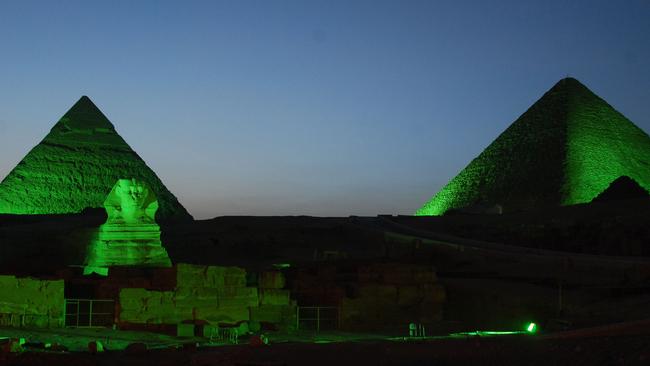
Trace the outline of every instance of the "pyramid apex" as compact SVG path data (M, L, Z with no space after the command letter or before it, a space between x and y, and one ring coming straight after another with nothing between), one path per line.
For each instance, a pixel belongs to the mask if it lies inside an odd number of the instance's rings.
M79 99L61 118L53 128L53 131L61 130L66 133L75 131L80 132L84 130L93 130L97 129L110 131L114 130L114 126L88 96L82 95Z
M573 77L566 77L561 79L554 85L560 87L562 86L579 85L584 87L584 84L582 83L577 79Z
M77 107L75 106L80 106L82 105L88 107L92 107L98 110L99 112L99 110L92 100L86 95L82 95L78 100L73 106L71 109Z

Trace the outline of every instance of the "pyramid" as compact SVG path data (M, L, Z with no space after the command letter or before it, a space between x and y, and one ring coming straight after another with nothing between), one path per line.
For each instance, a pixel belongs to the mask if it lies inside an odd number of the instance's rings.
M159 178L119 135L112 124L87 96L82 96L54 126L46 137L27 154L0 184L0 213L17 214L52 214L77 213L87 208L101 208L106 197L119 179L135 178L144 181L153 191L158 198L160 206L156 218L164 220L177 219L192 219L189 214L172 193L168 191Z
M441 215L451 209L500 206L504 212L530 209L541 206L588 203L606 189L619 177L628 176L645 189L650 191L650 137L643 131L577 80L571 77L559 81L499 136L477 157L431 199L417 211L415 215Z
M622 176L613 181L608 188L593 199L593 202L600 202L620 200L641 199L646 198L650 198L650 192L643 188L634 180L626 176Z

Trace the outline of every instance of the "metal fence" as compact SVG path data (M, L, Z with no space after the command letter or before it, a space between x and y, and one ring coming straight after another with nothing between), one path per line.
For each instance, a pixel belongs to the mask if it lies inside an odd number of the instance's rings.
M81 299L65 299L65 311L64 318L66 327L111 327L114 323L115 305L113 300Z
M304 307L297 307L297 323L296 325L298 330L312 330L318 332L322 330L335 330L339 329L340 323L340 309L337 307L320 307L316 306Z

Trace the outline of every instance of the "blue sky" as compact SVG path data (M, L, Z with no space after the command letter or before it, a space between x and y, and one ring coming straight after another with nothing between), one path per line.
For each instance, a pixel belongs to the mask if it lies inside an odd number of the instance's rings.
M647 132L650 131L650 1L312 1L0 1L0 178L5 176L81 95L88 95L110 119L122 135L196 218L224 215L304 215L335 216L413 213L557 81L569 75L577 78Z

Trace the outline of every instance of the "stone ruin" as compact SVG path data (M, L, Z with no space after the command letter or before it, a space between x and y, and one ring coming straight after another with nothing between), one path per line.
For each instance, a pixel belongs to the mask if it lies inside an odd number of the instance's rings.
M171 262L167 252L162 245L160 238L160 228L155 221L155 215L158 208L158 202L154 193L144 182L136 179L119 179L109 194L104 203L108 218L105 224L99 227L95 236L88 246L85 263L84 274L96 273L107 276L109 266L170 267Z
M31 278L19 278L7 275L0 275L0 326L29 327L62 327L64 323L64 280L43 280Z
M193 324L204 323L216 325L223 324L234 324L244 322L273 324L281 328L295 328L296 302L290 299L290 291L284 288L286 284L283 274L278 271L265 271L259 274L259 279L256 285L247 285L247 272L243 268L237 267L209 266L186 264L181 263L174 266L176 281L174 288L163 290L148 289L143 287L123 288L119 291L119 306L120 310L117 320L121 328L144 329L141 327L188 322Z

